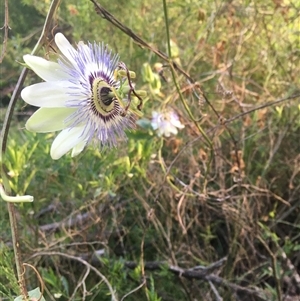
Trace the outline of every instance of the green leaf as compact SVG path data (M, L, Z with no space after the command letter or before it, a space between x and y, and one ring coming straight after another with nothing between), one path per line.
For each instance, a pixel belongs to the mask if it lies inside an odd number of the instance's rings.
M33 301L35 300L46 301L44 297L43 296L40 300L41 294L41 292L39 287L37 287L37 288L28 292L28 294L31 300ZM21 295L14 299L14 301L23 301L23 296Z
M139 119L136 123L138 125L143 128L147 130L150 129L150 130L152 129L151 122L150 120L146 118L141 118L143 119Z
M62 276L60 278L62 285L64 289L64 292L67 294L65 295L69 295L69 285L67 280L66 277Z

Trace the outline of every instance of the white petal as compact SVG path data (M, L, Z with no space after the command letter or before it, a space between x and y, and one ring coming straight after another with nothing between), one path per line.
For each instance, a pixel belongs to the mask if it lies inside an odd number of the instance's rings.
M66 79L68 78L68 74L62 70L61 66L57 63L45 60L43 58L31 55L24 55L23 58L26 64L40 77L44 80L47 81L54 81Z
M28 120L25 125L27 130L34 132L44 133L57 131L63 129L67 127L67 125L65 121L67 117L69 117L72 113L76 111L76 109L70 108L41 108L35 112Z
M87 143L86 141L82 141L76 145L72 150L72 152L71 157L75 157L76 156L83 151L83 150Z
M167 131L169 131L167 132L175 135L177 135L178 131L176 127L171 125L172 124L170 124ZM170 134L169 135L170 137Z
M75 66L76 66L76 63L73 58L73 54L77 52L74 47L73 47L62 33L57 33L55 36L55 42L62 54Z
M172 125L181 129L185 127L180 121L178 118L171 118L170 122Z
M61 131L55 139L51 147L50 154L52 158L52 159L56 160L60 158L69 151L84 140L84 136L82 134L84 130L84 127L76 127L72 128L68 128Z
M178 120L174 120L176 121L172 120L171 122L173 126L178 127L176 128L183 129L185 126Z
M72 99L70 95L66 93L67 88L63 86L62 82L55 82L44 82L32 85L24 88L21 93L23 100L29 104L34 106L51 108L52 107L66 107L66 101Z

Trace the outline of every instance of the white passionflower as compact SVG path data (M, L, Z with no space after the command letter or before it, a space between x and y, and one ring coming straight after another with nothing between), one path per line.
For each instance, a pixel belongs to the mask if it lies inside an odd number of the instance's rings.
M48 61L40 57L29 55L24 55L24 61L44 82L32 85L23 89L21 95L25 102L31 105L40 107L29 119L26 124L26 130L43 133L57 131L61 131L56 137L51 147L50 155L54 159L58 159L72 149L72 156L79 154L87 144L94 140L99 141L101 146L113 147L117 145L117 139L126 139L125 130L135 128L135 121L141 106L141 96L145 95L144 91L135 91L130 79L135 77L135 74L127 69L124 63L119 62L119 55L113 55L104 44L91 43L85 44L80 42L75 49L69 42L62 33L56 33L55 42L61 52L57 62ZM140 100L140 105L136 106L137 100Z
M153 111L152 113L152 117L151 124L152 128L157 131L158 136L162 136L163 135L166 137L170 137L171 133L172 134L176 135L178 133L178 129L180 129L184 128L184 126L180 121L177 114L173 111L163 112L159 112Z

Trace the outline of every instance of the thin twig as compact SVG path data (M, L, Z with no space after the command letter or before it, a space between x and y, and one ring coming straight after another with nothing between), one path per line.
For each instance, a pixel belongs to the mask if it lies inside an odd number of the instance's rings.
M34 270L35 273L39 281L39 282L41 289L41 294L37 301L40 301L43 297L45 286L45 285L41 276L35 267L29 264L25 263L23 263L23 266L27 266Z
M14 254L17 272L18 282L20 290L20 293L25 301L29 300L24 276L25 272L25 270L23 267L23 263L21 255L21 251L19 241L17 224L16 217L15 204L11 203L8 203L8 209L10 222L10 226L14 251Z
M90 266L86 266L86 271L82 278L76 286L70 298L70 300L74 300L75 298L76 293L80 287L81 286L83 286L84 288L86 278L87 278L89 274L91 269L90 270ZM86 300L85 299L85 294L83 291L83 297L82 301Z
M123 296L121 300L122 301L127 297L141 288L146 284L146 279L144 278L143 282L137 287L136 288L132 290L128 293Z
M300 97L300 93L297 93L292 95L278 99L274 101L271 101L255 107L249 110L225 120L223 124L227 124L239 119L244 116L256 111L269 107L273 106L286 101L289 100L295 99Z
M209 280L209 284L215 296L217 301L223 301L223 298L221 297L213 283L210 281Z
M10 28L9 25L9 15L8 4L8 0L5 0L4 4L5 8L5 15L4 24L2 28L0 29L4 29L4 33L3 46L1 55L0 60L0 64L1 64L4 58L6 52L7 46L8 36L8 32Z
M35 253L31 258L42 256L49 256L47 257L58 256L63 257L71 260L79 262L86 266L87 268L91 270L104 281L108 288L111 294L112 300L113 301L117 301L117 298L113 288L107 278L93 266L91 264L79 257L60 252L37 252L39 253Z
M127 27L118 20L103 7L96 1L95 0L91 0L91 2L95 5L95 9L97 13L110 22L130 37L139 45L148 49L154 53L163 60L169 63L171 62L171 63L176 70L183 75L192 83L194 83L194 80L175 62L169 59L169 58L166 54L159 50L151 46L145 41L137 35L129 28Z

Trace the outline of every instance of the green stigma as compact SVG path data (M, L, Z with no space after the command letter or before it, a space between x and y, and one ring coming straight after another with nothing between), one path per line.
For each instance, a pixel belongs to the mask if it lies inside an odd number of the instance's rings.
M104 80L100 78L96 78L93 82L92 87L92 98L95 109L102 114L105 114L110 112L114 109L114 105L115 95L112 89Z

